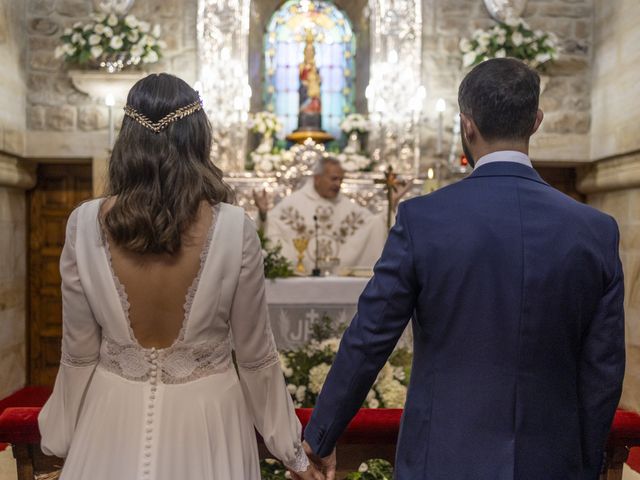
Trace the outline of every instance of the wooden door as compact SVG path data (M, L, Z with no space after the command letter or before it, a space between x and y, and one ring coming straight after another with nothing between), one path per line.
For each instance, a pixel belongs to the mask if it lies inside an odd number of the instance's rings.
M73 209L79 204L92 197L92 173L90 164L82 165L41 164L38 168L36 187L29 194L29 229L29 326L28 330L29 372L29 383L37 385L53 385L59 364L62 323L59 260L65 238L66 220Z

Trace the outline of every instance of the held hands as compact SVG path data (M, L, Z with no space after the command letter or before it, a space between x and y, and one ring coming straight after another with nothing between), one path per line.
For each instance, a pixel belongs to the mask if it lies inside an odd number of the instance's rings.
M312 450L309 444L305 440L303 443L303 447L313 466L320 471L322 476L318 478L329 480L336 480L336 450L334 449L331 454L325 457L318 457ZM296 478L307 478L305 477L293 477ZM307 477L315 479L317 477Z
M305 472L294 472L290 470L291 478L295 480L325 480L326 477L319 471L313 463L311 463Z

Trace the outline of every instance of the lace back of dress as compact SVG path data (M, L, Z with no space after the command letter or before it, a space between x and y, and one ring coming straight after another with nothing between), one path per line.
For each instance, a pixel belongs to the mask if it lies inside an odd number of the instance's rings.
M190 343L185 341L185 335L195 298L212 242L220 206L213 207L213 219L200 254L199 269L188 289L183 306L184 316L177 338L171 346L162 349L150 348L143 348L136 339L129 316L130 304L126 290L115 271L108 240L103 232L103 241L115 287L117 291L129 332L129 342L119 342L105 334L102 343L100 357L100 364L109 371L129 380L138 381L146 381L150 379L155 368L159 368L161 382L171 384L183 383L226 370L231 367L231 345L228 337L216 342L212 341Z

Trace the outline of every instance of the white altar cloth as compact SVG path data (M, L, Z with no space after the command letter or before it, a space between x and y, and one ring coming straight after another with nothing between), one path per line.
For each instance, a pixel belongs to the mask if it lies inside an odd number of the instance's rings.
M311 332L311 324L326 315L330 317L334 322L348 324L356 312L358 299L370 278L329 276L331 277L295 277L284 279L266 280L266 295L272 328L279 349L287 349L299 347L309 340Z

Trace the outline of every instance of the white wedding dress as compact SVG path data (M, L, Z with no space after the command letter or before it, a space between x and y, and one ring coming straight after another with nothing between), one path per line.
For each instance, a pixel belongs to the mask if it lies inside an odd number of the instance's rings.
M173 344L165 349L143 348L136 339L129 320L129 304L124 288L114 273L108 244L98 221L101 199L83 204L69 217L66 240L61 259L63 306L63 336L61 365L52 395L39 416L43 452L65 458L61 480L153 480L260 480L259 462L254 426L261 434L268 449L294 471L306 470L308 462L300 443L301 428L285 385L267 316L261 247L253 224L240 208L221 203L212 209L214 217L200 260L200 270L187 294L182 329ZM234 346L238 371L233 366L231 342Z

